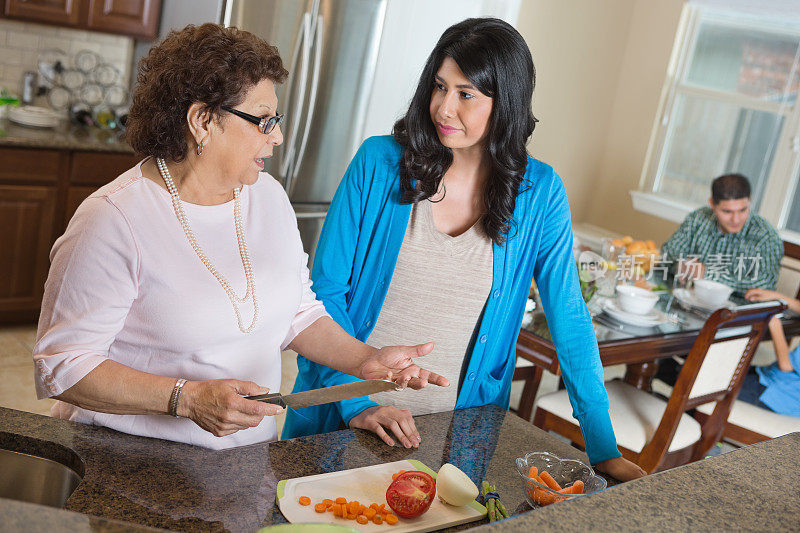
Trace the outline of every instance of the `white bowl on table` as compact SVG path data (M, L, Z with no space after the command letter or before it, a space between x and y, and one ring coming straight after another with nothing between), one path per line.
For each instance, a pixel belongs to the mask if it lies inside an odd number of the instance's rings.
M693 282L693 294L697 299L711 307L718 308L724 305L728 300L733 292L732 288L724 284L715 281L704 279L700 279Z
M638 287L625 285L621 285L616 288L617 296L617 302L622 310L632 314L644 315L650 312L658 301L658 295L649 290Z

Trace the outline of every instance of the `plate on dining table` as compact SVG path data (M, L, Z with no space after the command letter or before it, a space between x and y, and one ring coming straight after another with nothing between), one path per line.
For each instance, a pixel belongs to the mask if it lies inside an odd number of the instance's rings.
M615 299L605 299L602 303L602 308L605 313L616 320L631 325L643 327L654 327L667 321L663 312L657 309L653 309L645 314L638 314L630 313L621 309Z
M697 298L692 291L684 288L675 288L672 293L675 298L680 304L689 309L695 309L707 313L711 313L721 308L731 308L736 305L728 299L722 306L714 306Z

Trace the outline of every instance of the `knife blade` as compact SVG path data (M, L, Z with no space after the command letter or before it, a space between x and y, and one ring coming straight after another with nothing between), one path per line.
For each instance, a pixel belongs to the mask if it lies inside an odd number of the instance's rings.
M284 408L289 407L295 409L324 404L386 391L397 391L403 388L391 380L370 379L351 383L338 385L283 395L276 393L249 396L245 396L246 399L264 402L278 405Z

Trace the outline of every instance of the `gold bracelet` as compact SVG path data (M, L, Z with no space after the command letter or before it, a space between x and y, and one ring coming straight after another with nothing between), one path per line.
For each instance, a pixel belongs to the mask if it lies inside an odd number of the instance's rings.
M168 415L178 418L177 410L178 404L179 399L181 391L187 380L182 378L177 380L172 390L172 391L168 406Z

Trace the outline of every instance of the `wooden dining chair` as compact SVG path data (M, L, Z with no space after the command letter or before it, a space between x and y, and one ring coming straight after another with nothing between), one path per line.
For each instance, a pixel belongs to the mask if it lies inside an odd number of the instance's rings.
M723 440L736 445L749 445L795 432L800 432L800 417L783 415L736 399L733 404L722 435ZM702 424L714 411L714 403L699 406L694 414L694 418ZM800 245L784 241L784 256L800 261ZM800 299L800 286L796 290L792 286L791 291L797 291L796 298ZM791 280L796 280L797 274L787 276ZM782 267L781 276L783 276L786 267ZM797 269L787 269L786 272L795 271ZM779 287L782 279L779 277Z
M722 434L722 439L737 446L753 444L795 432L800 432L800 417L785 415L774 412L737 399L733 404ZM703 423L713 412L716 405L712 404L699 405L693 416L698 422Z
M783 242L784 248L784 254L785 256L796 260L800 260L800 245L791 242L785 241ZM794 296L798 299L800 299L800 286L798 286L796 296Z
M619 447L624 457L636 463L649 473L673 467L700 459L719 441L732 405L740 389L754 352L766 330L769 319L787 307L781 302L766 302L715 311L707 320L687 357L671 395L667 401L616 379L606 383L612 423ZM567 391L560 391L542 396L538 401L533 422L537 427L557 433L582 446L584 442L577 420L573 418ZM713 401L717 404L709 417L701 424L686 412Z

